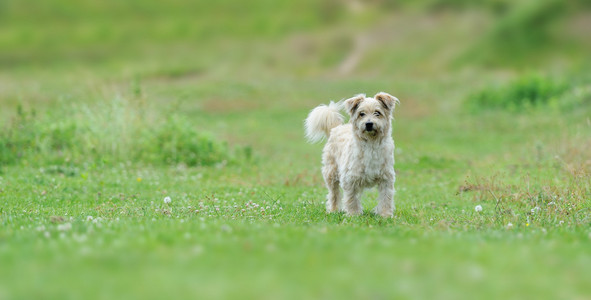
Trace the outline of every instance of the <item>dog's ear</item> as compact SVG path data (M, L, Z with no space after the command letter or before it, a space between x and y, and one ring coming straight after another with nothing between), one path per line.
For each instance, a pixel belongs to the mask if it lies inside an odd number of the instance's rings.
M400 103L398 99L395 97L387 93L381 92L374 96L375 99L380 102L383 107L391 113L393 110L395 105Z
M365 95L364 94L360 94L356 96L348 99L344 101L344 104L347 111L351 116L353 115L359 106L360 103L365 99Z

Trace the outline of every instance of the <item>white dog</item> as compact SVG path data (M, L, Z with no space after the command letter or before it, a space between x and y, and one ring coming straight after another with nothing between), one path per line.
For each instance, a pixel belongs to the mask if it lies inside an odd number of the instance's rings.
M394 164L394 142L392 138L391 120L395 104L399 103L399 99L381 91L372 98L359 95L344 101L344 106L351 117L348 124L343 124L343 117L340 113L342 102L321 105L312 110L305 121L306 138L311 142L319 142L328 136L328 140L324 148L322 160L323 164L322 172L328 191L326 206L328 212L333 212L339 210L341 199L341 187L344 192L344 210L350 215L358 215L362 213L362 208L360 198L363 191L366 187L378 186L379 193L378 204L374 212L385 217L392 217L394 209L395 177Z

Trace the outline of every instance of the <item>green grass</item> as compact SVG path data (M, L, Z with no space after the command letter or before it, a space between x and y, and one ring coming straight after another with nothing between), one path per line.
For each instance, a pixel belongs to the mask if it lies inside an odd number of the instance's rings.
M240 7L228 0L213 4L175 2L120 5L62 0L63 6L40 4L31 8L15 1L5 2L0 33L0 125L0 299L134 299L193 298L256 299L355 298L370 299L411 298L434 299L582 299L589 298L591 229L591 103L586 40L571 39L580 30L568 23L574 12L568 9L552 17L553 26L565 30L557 41L551 33L531 43L541 49L527 71L521 67L531 60L500 54L504 64L493 67L465 55L494 35L476 35L474 28L503 28L518 25L526 33L531 19L495 22L497 12L489 9L509 5L493 1L479 8L457 0L448 7L437 1L395 6L377 1L359 12L335 1L290 3L258 1ZM302 122L312 107L362 92L371 95L381 90L394 94L403 103L396 108L393 134L396 144L396 211L392 220L370 214L378 192L369 189L363 197L364 214L357 217L324 213L325 190L320 172L322 145L305 144ZM350 74L338 67L356 49L352 32L370 40ZM569 40L567 52L554 52L564 40ZM39 17L23 23L24 15Z

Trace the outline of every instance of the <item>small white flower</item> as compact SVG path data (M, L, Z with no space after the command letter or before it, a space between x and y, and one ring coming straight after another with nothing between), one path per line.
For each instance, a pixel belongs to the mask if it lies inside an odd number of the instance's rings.
M232 231L232 229L229 225L225 224L224 223L221 227L221 230L225 232L229 232L228 233Z
M168 204L171 203L171 198L168 196L167 195L164 199L164 203Z
M531 212L532 214L538 212L540 209L541 208L537 206L533 208L532 207Z
M91 216L87 216L86 220L88 221L92 221L94 218Z
M266 245L265 250L268 252L275 252L277 248L274 244L273 244L270 243Z
M192 251L193 255L197 255L195 256L201 255L204 251L204 250L203 246L199 245L197 245L193 247Z
M85 242L87 240L87 236L83 234L82 235L74 234L73 236L74 240L80 243Z
M507 225L507 229L512 229L513 227L513 225L510 221Z
M477 212L481 212L482 210L482 206L481 205L477 205L476 207L475 205L475 211Z
M71 230L72 226L71 223L63 223L65 224L60 224L57 226L57 230L62 231L66 231Z

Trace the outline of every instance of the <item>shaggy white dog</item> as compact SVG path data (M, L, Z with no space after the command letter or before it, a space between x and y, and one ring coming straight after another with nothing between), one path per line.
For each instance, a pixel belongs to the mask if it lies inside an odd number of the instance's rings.
M394 164L394 142L392 138L391 120L395 104L399 103L399 99L381 91L372 98L362 94L338 103L332 102L328 105L321 105L312 110L305 121L306 138L311 142L319 142L328 136L328 140L324 148L322 159L323 163L322 172L328 191L326 206L328 212L339 211L341 199L341 187L344 193L344 210L350 215L358 215L362 213L362 208L360 199L363 189L377 185L379 192L378 204L374 212L385 217L392 217L394 209L395 177ZM343 105L351 117L349 123L343 125L343 116L339 113Z

